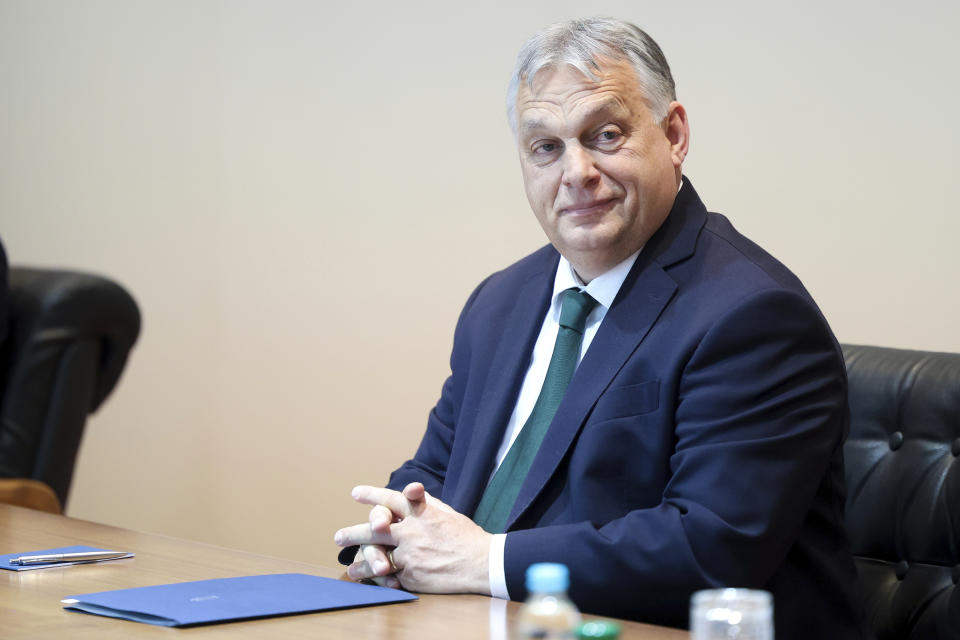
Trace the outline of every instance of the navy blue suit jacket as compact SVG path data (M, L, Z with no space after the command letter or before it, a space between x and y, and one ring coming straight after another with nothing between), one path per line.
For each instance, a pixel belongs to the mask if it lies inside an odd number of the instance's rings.
M855 574L844 531L844 485L841 446L849 423L845 370L840 349L817 306L796 277L771 256L737 232L723 215L708 213L686 178L669 217L641 252L573 378L508 520L504 567L511 598L524 598L524 570L537 561L561 561L571 568L572 599L587 612L685 627L691 593L700 588L733 586L769 589L775 597L776 638L860 638L851 600ZM468 300L456 328L450 371L416 455L391 475L389 487L398 489L415 480L459 512L472 516L488 479L550 298L559 253L547 246L482 282Z

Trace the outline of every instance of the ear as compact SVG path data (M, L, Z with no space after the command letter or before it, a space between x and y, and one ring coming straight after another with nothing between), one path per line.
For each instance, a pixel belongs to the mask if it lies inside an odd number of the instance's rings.
M671 147L671 155L675 168L680 168L689 150L690 130L686 110L680 102L674 101L669 105L668 113L664 121L665 133Z

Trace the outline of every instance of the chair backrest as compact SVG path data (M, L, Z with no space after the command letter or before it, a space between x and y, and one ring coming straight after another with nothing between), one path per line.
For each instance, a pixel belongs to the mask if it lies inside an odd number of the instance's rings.
M114 387L125 365L128 354L139 333L140 317L136 303L124 289L106 278L78 272L12 267L9 272L10 332L0 355L0 476L32 478L52 487L61 503L65 504L72 479L74 466L87 416L98 408Z
M956 587L960 573L960 355L852 345L843 345L850 387L851 429L844 449L847 487L847 520L867 620L878 640L960 638L960 592Z

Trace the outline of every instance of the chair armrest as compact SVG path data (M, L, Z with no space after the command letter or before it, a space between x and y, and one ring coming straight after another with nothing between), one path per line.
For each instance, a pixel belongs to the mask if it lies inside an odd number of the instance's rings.
M61 504L53 489L44 483L36 480L21 478L7 479L0 479L0 503L10 504L53 513L61 514Z

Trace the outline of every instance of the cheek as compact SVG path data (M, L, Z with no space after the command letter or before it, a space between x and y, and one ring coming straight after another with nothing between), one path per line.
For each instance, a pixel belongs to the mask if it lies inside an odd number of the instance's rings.
M643 180L643 176L648 172L650 167L639 159L633 153L628 151L611 157L605 158L603 163L598 165L601 172L609 179L621 185L627 186Z
M559 179L550 172L533 168L528 168L523 171L524 185L528 201L539 216L542 209L552 205L556 197Z

